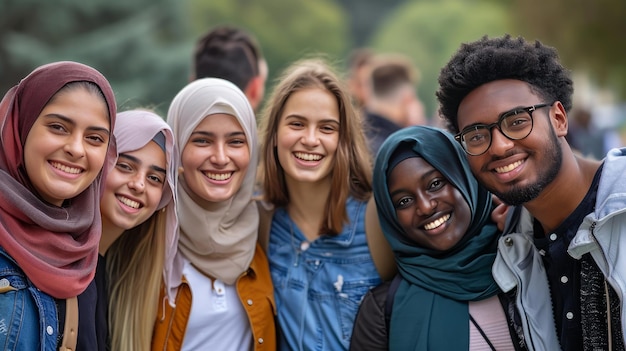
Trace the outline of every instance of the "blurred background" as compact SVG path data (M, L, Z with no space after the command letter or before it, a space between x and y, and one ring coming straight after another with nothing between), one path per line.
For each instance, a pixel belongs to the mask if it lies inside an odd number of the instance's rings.
M473 41L484 35L497 36L507 33L541 41L557 48L564 64L572 71L575 82L575 107L590 111L593 128L613 133L612 143L623 143L626 127L626 0L314 0L54 0L0 0L0 90L3 94L37 66L57 60L72 60L87 64L101 71L112 83L120 111L138 107L154 107L163 117L172 98L189 80L193 47L196 40L213 26L224 23L239 26L256 36L269 66L268 93L272 88L275 78L290 62L306 56L322 54L346 75L349 55L356 48L369 48L377 52L392 52L408 55L420 72L417 90L429 120L437 119L435 94L439 71L462 42Z

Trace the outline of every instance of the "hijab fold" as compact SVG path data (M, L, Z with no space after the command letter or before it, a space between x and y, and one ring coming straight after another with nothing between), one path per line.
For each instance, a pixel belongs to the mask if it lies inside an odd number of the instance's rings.
M403 129L392 134L383 144L377 156L374 169L374 194L382 230L392 249L402 280L395 296L390 325L390 350L469 350L469 321L468 302L481 300L495 295L500 291L492 277L491 268L496 255L497 227L489 218L493 208L491 194L476 181L470 169L462 149L449 133L435 128L418 126ZM469 206L472 215L469 227L463 238L452 249L442 252L418 246L406 236L398 221L386 181L394 162L393 155L400 147L422 158L440 172L462 195Z
M230 284L234 284L239 276L248 269L255 252L258 229L259 217L256 205L252 200L258 160L258 154L256 118L245 95L233 84L225 80L214 78L203 78L190 83L177 94L170 107L167 119L175 134L179 152L179 158L192 133L199 123L215 114L221 113L234 116L240 124L246 136L250 153L250 163L240 188L231 199L217 203L209 203L190 191L185 183L183 174L179 175L177 208L180 226L179 253L204 274ZM191 173L197 170L183 170Z
M104 95L108 109L111 131L115 125L116 107L113 92L107 80L96 70L80 63L66 61L48 64L37 68L17 85L9 90L0 103L0 136L2 147L0 151L0 245L15 261L37 288L56 298L67 298L76 296L84 291L93 278L97 261L98 245L101 233L100 198L104 185L103 179L114 164L116 156L115 138L111 135L104 166L92 184L76 197L67 200L63 207L51 205L37 196L33 186L25 171L23 150L27 136L42 110L54 95L68 83L85 81L96 84Z

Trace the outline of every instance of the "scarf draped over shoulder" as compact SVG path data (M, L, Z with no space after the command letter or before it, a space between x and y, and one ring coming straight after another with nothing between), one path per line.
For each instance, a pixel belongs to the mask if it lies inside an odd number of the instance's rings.
M0 155L0 245L15 261L37 288L56 298L67 298L76 296L84 291L93 278L97 261L98 245L101 233L100 196L104 186L104 178L115 162L116 156L115 136L111 136L103 169L89 187L61 207L49 204L36 195L34 188L25 171L23 149L26 138L37 118L50 99L68 83L86 81L97 85L105 98L108 109L111 131L115 126L116 106L113 91L104 76L91 67L73 62L56 62L39 67L8 91L0 103L1 150Z
M469 350L469 321L468 302L482 300L497 294L499 290L491 274L491 267L496 256L497 227L490 219L492 208L491 194L477 182L472 174L462 149L450 134L435 128L419 126L402 129L392 134L383 144L377 156L374 169L374 194L382 230L393 251L399 272L403 278L395 296L390 325L390 349L413 350ZM442 252L420 247L406 237L397 217L389 192L387 181L392 156L399 147L407 148L417 156L422 158L436 169L460 192L471 209L471 222L465 236L452 249Z
M240 124L245 134L250 152L250 161L240 189L228 200L217 203L209 203L190 191L186 185L182 174L179 175L178 191L178 212L180 227L179 252L204 274L232 285L241 274L248 269L255 252L259 220L258 209L252 199L255 184L258 149L256 119L253 111L244 93L233 84L225 80L214 78L203 78L190 83L175 96L169 109L167 120L174 132L178 148L182 152L192 133L199 123L215 114L226 114L234 116Z

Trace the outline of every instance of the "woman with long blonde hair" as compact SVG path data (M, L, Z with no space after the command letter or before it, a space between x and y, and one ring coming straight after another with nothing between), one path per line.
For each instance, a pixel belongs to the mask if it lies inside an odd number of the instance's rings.
M103 296L108 295L108 321L111 350L149 350L152 341L153 323L149 322L155 320L159 303L159 292L163 281L168 282L171 276L169 269L173 260L177 238L177 218L175 210L175 189L177 168L175 158L176 150L172 131L168 124L159 116L145 109L120 112L114 134L117 140L119 154L114 170L108 175L101 203L103 230L99 248L101 254L98 266L98 287ZM106 309L97 308L96 314L101 318L106 317Z

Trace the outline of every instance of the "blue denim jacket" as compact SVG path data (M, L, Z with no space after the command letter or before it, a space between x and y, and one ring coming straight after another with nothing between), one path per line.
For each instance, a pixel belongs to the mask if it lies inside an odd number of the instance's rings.
M54 298L37 289L27 278L14 260L0 246L0 350L31 350L52 351L57 349L58 337L58 325L57 308Z
M344 226L343 231L337 236L322 236L310 243L293 222L284 208L277 209L272 220L268 250L271 274L275 290L275 297L278 315L279 335L278 349L283 350L348 350L354 322L359 305L366 292L378 285L381 281L370 254L366 239L364 221L366 203L350 199L346 206L350 222Z

